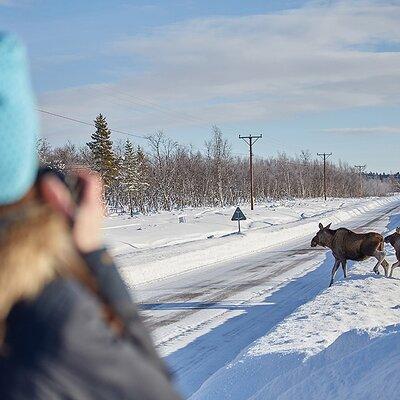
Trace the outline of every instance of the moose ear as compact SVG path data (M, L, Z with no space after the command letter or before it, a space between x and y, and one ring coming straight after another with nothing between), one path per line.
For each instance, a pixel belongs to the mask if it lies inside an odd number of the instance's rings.
M330 223L324 228L326 229L330 229L332 223Z
M323 223L319 223L319 229L322 230L324 229L323 225L321 224Z
M400 227L397 227L396 230L397 233L400 233Z

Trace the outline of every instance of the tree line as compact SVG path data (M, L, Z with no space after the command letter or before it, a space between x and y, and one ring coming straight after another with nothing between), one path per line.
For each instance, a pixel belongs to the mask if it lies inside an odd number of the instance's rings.
M234 155L228 141L218 127L214 126L209 139L205 141L202 151L178 143L160 131L148 137L146 148L134 145L129 138L124 142L113 143L112 136L105 117L100 114L95 121L95 130L86 145L80 147L70 143L54 148L43 138L38 144L40 163L68 172L81 165L89 167L98 172L104 181L104 200L110 209L128 211L132 215L136 212L148 212L187 207L216 206L225 206L241 204L249 201L249 170L247 157ZM312 157L308 151L302 151L301 154L291 157L283 153L273 157L254 157L254 196L257 203L269 199L296 198L314 198L323 196L321 161ZM336 164L327 162L327 195L333 197L381 196L395 190L396 183L389 179L383 180L358 173L354 168L343 162Z

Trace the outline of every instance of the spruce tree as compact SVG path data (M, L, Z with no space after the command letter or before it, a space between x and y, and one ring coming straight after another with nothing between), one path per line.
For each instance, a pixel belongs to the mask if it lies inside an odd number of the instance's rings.
M99 173L103 180L106 195L106 199L109 200L111 189L118 171L117 161L112 148L111 132L109 128L105 117L100 113L94 121L96 130L91 136L92 141L87 143L87 145L91 151L93 169Z

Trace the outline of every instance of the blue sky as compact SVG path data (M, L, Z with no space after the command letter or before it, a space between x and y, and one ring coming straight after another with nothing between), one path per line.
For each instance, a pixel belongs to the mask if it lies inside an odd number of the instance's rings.
M90 122L100 112L107 116L112 128L145 136L161 129L174 139L201 149L214 124L218 125L229 139L235 153L247 153L247 147L236 137L240 133L262 133L265 137L257 143L256 154L270 156L282 151L292 155L308 148L312 153L327 151L334 154L334 161L342 160L352 164L367 164L369 170L399 171L398 155L400 148L400 1L276 1L240 0L156 1L62 1L0 0L0 29L17 32L27 44L31 58L32 73L40 107L46 110ZM83 144L91 133L90 128L52 117L42 115L43 134L55 145L70 141ZM115 140L124 139L124 135L115 135Z

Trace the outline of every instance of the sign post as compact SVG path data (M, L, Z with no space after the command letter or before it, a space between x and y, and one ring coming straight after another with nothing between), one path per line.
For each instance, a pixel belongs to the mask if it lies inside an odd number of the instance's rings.
M238 233L241 233L241 229L240 222L241 220L245 220L247 219L245 215L243 213L239 207L237 207L231 219L233 221L238 221Z

